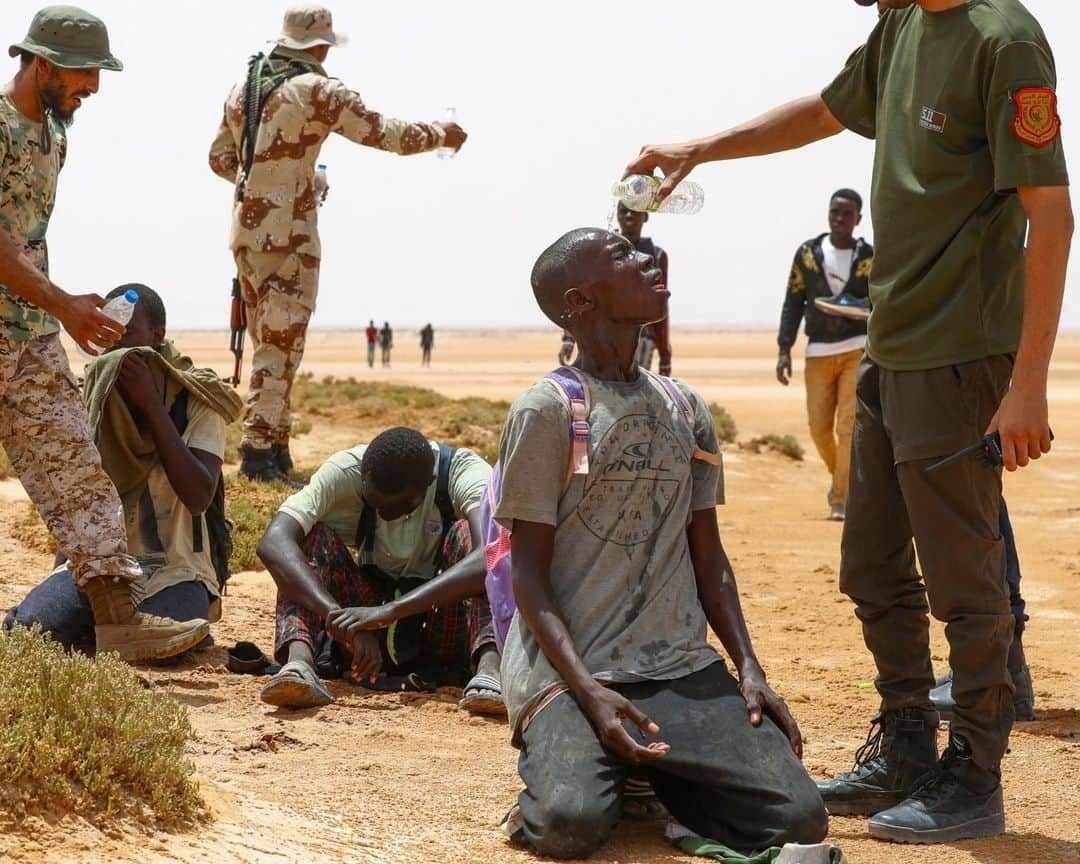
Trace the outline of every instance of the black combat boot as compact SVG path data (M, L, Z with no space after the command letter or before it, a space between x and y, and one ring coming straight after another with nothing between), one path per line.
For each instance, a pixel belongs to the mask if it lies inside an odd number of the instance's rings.
M271 446L271 450L274 455L275 464L282 473L289 475L295 466L291 456L288 443L283 444L275 444Z
M1005 832L1003 797L999 768L987 769L974 762L969 743L960 735L950 733L949 744L937 767L913 789L909 798L893 808L876 814L869 820L869 834L875 838L907 843L950 843L961 839L997 836Z
M239 475L257 482L270 483L282 483L294 489L301 489L304 485L290 480L287 474L278 467L273 450L269 448L258 448L242 445L239 449L242 460L238 471Z
M870 815L894 806L905 800L918 779L934 768L937 763L936 734L939 720L936 711L914 708L906 708L896 711L882 712L874 718L867 740L856 752L854 769L831 780L818 781L817 786L831 815Z
M1021 722L1034 721L1034 694L1030 670L1026 662L1021 636L1019 632L1014 637L1009 650L1007 665L1014 687L1013 703L1015 720ZM942 720L949 721L953 719L955 705L952 694L952 672L938 679L935 687L931 690L930 697Z

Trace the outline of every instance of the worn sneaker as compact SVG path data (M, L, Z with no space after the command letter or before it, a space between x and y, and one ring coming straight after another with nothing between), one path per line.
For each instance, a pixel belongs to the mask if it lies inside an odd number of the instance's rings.
M831 815L871 815L894 806L907 798L916 782L937 764L936 736L938 725L937 711L907 708L898 711L882 712L874 718L866 742L856 751L854 769L831 780L817 781L817 787Z
M833 504L830 508L829 520L831 521L844 522L846 515L846 506L843 504Z
M524 818L519 805L515 803L505 815L499 825L500 832L510 841L518 845L525 845L524 832Z
M817 309L827 314L850 319L865 321L870 317L871 310L869 298L858 298L845 293L841 294L835 297L821 297L815 298L814 303Z
M869 832L872 837L895 842L928 844L953 842L961 839L997 836L1005 832L1003 796L999 773L982 767L973 761L969 743L962 736L953 734L938 766L912 789L910 796L897 806L877 814L869 820Z

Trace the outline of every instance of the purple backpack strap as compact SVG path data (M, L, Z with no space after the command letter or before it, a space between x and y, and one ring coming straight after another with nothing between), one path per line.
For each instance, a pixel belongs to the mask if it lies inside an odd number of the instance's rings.
M722 455L718 453L711 453L698 446L696 436L696 421L693 410L686 397L678 386L671 378L653 373L651 371L642 369L650 378L664 389L675 404L694 437L695 447L692 458L707 462L713 465L722 465Z
M574 474L589 474L589 459L588 450L591 427L588 419L591 409L591 404L588 386L575 367L566 366L553 370L545 378L559 391L566 401L571 415L570 431L571 435L571 452L564 487L568 486Z

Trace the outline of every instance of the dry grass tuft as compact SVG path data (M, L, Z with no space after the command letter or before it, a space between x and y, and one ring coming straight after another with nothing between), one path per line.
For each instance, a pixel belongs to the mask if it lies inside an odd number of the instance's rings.
M300 375L293 385L292 406L301 417L298 422L302 428L333 423L384 428L399 425L414 427L431 439L457 447L468 447L492 464L497 459L499 439L510 403L477 397L453 399L424 388L327 377L317 382L311 375Z
M283 484L270 484L255 482L239 476L225 478L226 512L233 525L233 551L230 561L230 571L235 573L244 570L262 570L263 565L256 555L256 547L270 521L280 505L293 491Z
M804 457L804 450L793 435L782 435L771 433L740 443L740 448L756 453L766 450L776 452L795 461L801 461Z
M15 471L1 445L0 447L0 480L2 480L15 476Z
M185 708L171 699L143 688L133 669L111 653L92 659L77 653L66 655L61 646L41 636L40 629L29 630L19 627L0 637L0 807L18 819L29 813L78 813L98 823L122 817L169 825L207 816L185 749L193 734Z
M714 402L710 402L708 407L714 421L719 441L723 443L734 443L737 435L737 427L734 419L726 409Z

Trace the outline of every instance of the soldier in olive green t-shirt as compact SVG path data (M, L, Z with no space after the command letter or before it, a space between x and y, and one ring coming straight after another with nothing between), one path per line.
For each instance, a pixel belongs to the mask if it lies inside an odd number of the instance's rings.
M842 541L841 589L855 600L866 643L875 657L882 707L874 746L863 749L852 772L819 785L831 814L871 814L870 834L885 839L929 844L1004 832L1000 768L1013 718L1007 656L1013 633L998 522L1001 473L966 459L929 474L928 465L991 432L999 432L1006 469L1014 470L1051 449L1045 385L1060 314L1073 221L1057 110L1055 62L1044 33L1019 0L881 0L882 16L864 46L851 55L839 76L821 93L802 98L725 133L681 144L645 147L626 173L663 171L665 195L699 163L791 150L849 129L875 141L872 203L877 253L871 276L867 358L860 370L848 513ZM929 648L927 596L937 617L947 622L956 707L947 749L937 762L937 716L928 697L933 678ZM917 543L925 584L914 569Z

